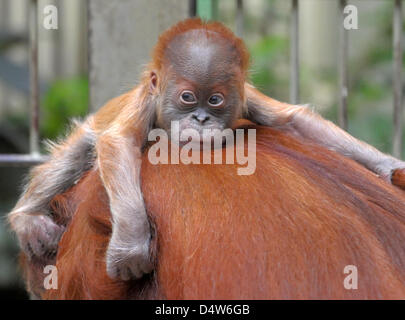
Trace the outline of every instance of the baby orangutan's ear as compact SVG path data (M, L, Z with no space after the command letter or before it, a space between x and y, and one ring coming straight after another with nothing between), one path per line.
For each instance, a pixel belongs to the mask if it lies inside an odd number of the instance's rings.
M153 71L151 71L150 74L150 88L151 92L154 92L156 90L158 83L158 78L157 74Z

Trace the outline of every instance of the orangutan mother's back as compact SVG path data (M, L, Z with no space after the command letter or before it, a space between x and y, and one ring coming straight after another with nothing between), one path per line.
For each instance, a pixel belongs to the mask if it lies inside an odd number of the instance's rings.
M144 158L142 170L142 188L148 212L156 227L155 250L157 265L155 273L139 281L125 282L109 279L105 271L104 256L111 230L108 200L97 173L93 171L71 191L56 198L54 204L56 209L69 211L75 215L60 243L56 264L58 269L58 290L41 291L42 278L33 262L25 262L27 281L33 291L45 298L56 299L117 299L140 298L201 299L405 299L405 196L404 192L384 182L356 163L319 147L310 145L274 130L257 127L257 171L251 176L237 176L236 165L153 165ZM358 271L358 289L348 289L344 278L355 274L344 274L346 265L352 273L354 265Z

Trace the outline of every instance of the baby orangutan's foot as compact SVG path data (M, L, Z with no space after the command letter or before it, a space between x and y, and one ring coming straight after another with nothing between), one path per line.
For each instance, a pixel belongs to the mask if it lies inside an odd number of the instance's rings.
M150 246L150 238L149 235L143 240L138 243L124 243L115 239L113 235L107 250L107 274L112 278L119 278L125 281L132 279L136 279L140 278L145 274L150 273L153 269L153 264L152 264L149 250Z
M13 223L13 227L16 231L21 248L30 260L34 257L46 260L53 259L56 255L59 241L64 231L64 227L56 224L49 216L41 214L20 214L22 215L14 219Z

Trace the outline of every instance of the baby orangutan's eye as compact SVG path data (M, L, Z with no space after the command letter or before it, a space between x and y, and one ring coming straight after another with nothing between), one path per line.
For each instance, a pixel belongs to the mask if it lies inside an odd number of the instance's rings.
M222 105L224 101L224 98L222 94L218 93L215 93L217 94L213 94L209 99L208 102L210 106L217 107Z
M180 99L183 104L189 105L193 104L197 102L196 98L193 92L186 90L182 92L180 96Z

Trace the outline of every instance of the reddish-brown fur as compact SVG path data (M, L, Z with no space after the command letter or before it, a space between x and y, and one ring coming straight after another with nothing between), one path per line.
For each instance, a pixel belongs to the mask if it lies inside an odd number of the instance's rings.
M257 170L252 176L236 176L236 165L152 165L144 158L142 170L142 187L148 211L156 226L158 248L157 253L157 268L155 274L139 282L126 283L111 279L106 275L104 257L111 229L107 197L96 172L92 172L71 191L57 200L60 207L70 206L71 212L76 211L69 227L61 241L57 259L59 290L43 291L43 299L116 299L141 298L202 299L405 299L405 197L402 191L384 182L356 163L318 146L311 145L269 128L259 128L257 134ZM346 275L342 271L346 265L358 266L359 278L358 290L346 290L342 284ZM38 270L27 268L38 277Z
M398 169L393 172L391 180L393 185L395 185L403 189L405 189L405 169Z

